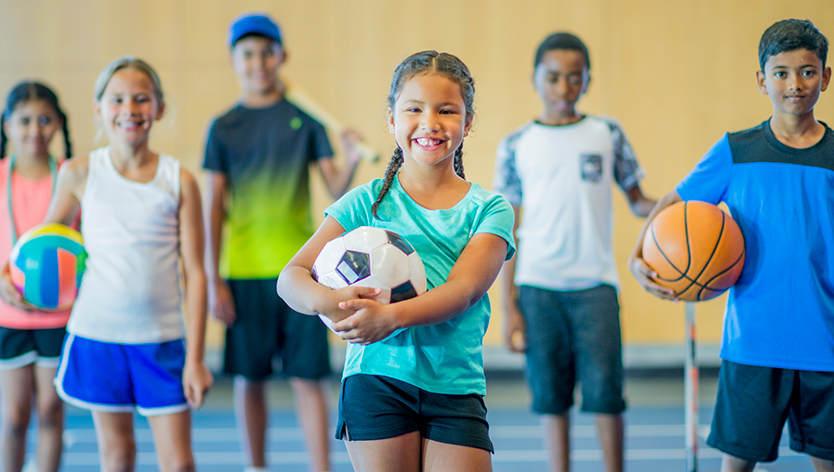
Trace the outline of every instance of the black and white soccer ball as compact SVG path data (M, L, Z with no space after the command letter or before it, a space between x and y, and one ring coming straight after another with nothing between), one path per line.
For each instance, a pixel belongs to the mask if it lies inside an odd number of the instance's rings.
M423 293L427 290L427 284L424 265L414 248L403 238L394 232L377 227L363 226L345 233L325 244L314 263L312 275L320 283L333 289L343 288L349 286L361 286L381 289L381 293L374 299L382 303L392 303L411 298ZM332 322L325 316L319 315L323 322L332 329Z

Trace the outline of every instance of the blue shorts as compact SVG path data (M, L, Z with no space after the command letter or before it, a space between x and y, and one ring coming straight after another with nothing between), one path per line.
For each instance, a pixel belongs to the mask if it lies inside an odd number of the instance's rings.
M55 383L58 394L65 402L81 408L104 412L131 412L135 410L144 417L177 413L189 409L182 385L182 379L185 357L184 341L180 339L161 343L141 344L121 344L96 341L67 334Z
M8 370L20 368L34 363L38 366L55 369L58 365L61 348L65 333L65 328L23 330L4 327L0 327L0 370Z
M791 449L825 460L834 460L834 376L834 372L821 372L762 367L735 363L724 360L720 368L717 398L710 434L707 440L708 445L735 457L754 462L770 462L777 459L780 440L785 422L789 425Z
M358 374L349 376L343 380L339 402L339 419L335 438L354 441L386 439L418 431L423 438L442 443L477 448L495 452L488 433L487 410L482 396L477 394L461 395L448 395L429 392L407 383L386 376Z
M582 411L606 414L619 414L626 408L623 396L623 372L618 298L614 286L604 284L589 289L572 291L557 291L525 286L519 288L518 306L526 322L527 358L527 375L533 399L532 410L540 414L560 415L569 410L573 404L576 383L580 383L582 394Z

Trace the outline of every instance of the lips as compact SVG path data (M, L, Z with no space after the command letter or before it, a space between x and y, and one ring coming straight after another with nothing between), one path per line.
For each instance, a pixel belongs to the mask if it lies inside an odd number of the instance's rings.
M415 138L415 141L419 146L428 148L437 146L443 143L443 140L437 138L423 137Z

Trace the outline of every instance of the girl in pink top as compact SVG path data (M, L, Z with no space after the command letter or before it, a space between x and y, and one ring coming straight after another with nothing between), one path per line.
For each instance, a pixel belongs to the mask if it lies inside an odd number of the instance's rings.
M38 471L58 471L62 449L63 405L52 382L56 372L69 311L57 312L24 311L9 304L10 299L20 295L0 290L0 390L2 429L0 433L0 458L3 472L20 472L24 466L26 437L34 397L38 408L38 438L37 455ZM49 152L50 143L59 130L63 132L65 156L71 156L71 147L66 117L54 92L44 85L36 82L21 82L11 90L0 118L0 227L0 260L6 261L17 238L30 228L42 222L47 212L55 185L57 169L63 159L54 159ZM7 141L11 141L13 152L6 158Z

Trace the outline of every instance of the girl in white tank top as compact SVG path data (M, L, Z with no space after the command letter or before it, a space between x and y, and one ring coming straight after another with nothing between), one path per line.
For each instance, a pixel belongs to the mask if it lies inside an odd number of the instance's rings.
M87 266L68 326L68 334L55 384L65 401L93 410L103 469L133 468L135 457L132 414L134 409L150 418L160 470L195 470L190 438L190 407L198 408L213 379L203 361L206 314L206 278L203 265L204 238L199 190L194 177L169 156L148 149L149 131L165 110L158 74L142 60L126 56L106 66L96 82L95 112L109 138L109 146L70 161L60 171L56 190L45 222L70 224L83 209L81 230L88 255ZM184 285L187 328L180 307L183 298L180 287ZM133 367L155 362L138 376ZM181 259L183 274L181 285L179 266ZM88 388L92 385L105 385L109 388Z

